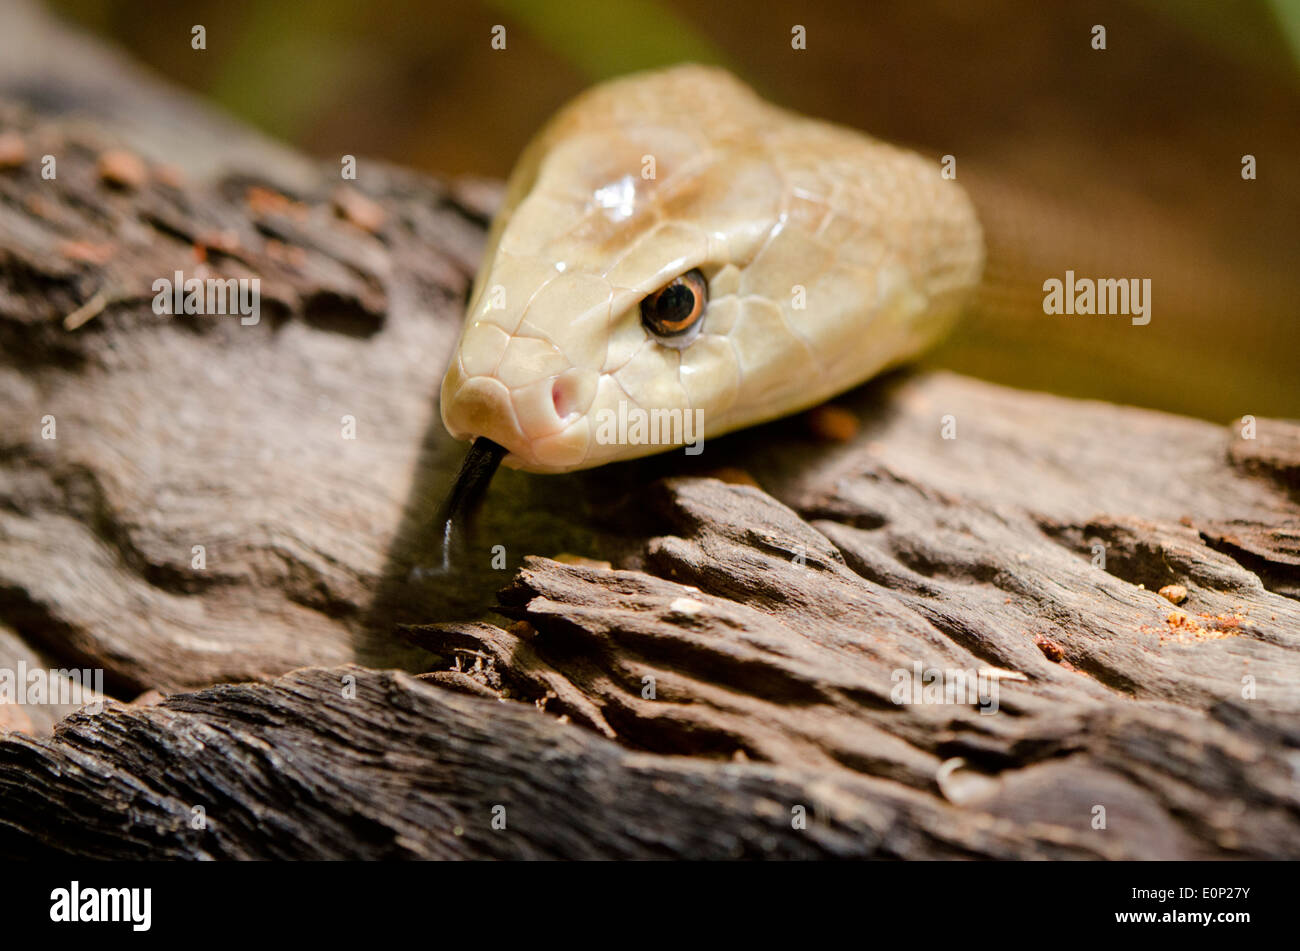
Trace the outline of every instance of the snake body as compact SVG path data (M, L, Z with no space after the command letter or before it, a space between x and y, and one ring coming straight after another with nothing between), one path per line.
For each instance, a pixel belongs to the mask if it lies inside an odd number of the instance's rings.
M708 438L811 407L917 354L944 333L981 277L984 255L981 231L971 203L956 182L942 177L940 164L848 129L773 107L728 73L715 67L683 66L614 80L589 90L559 111L528 145L510 178L440 395L443 422L455 438L491 440L506 451L505 465L541 473L575 470L663 450L667 445L599 439L598 420L629 411L697 412ZM643 325L642 302L689 271L704 275L708 295L696 334L686 343L658 338Z

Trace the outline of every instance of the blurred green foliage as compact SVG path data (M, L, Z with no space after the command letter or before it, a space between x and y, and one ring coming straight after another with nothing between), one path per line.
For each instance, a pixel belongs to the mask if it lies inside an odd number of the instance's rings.
M1271 5L1285 37L1291 48L1297 71L1300 72L1300 0L1271 0Z
M739 66L690 21L665 4L651 0L622 0L616 4L607 0L488 0L489 6L502 12L512 21L523 26L558 55L568 58L592 82L627 73L687 61L722 65L739 72Z

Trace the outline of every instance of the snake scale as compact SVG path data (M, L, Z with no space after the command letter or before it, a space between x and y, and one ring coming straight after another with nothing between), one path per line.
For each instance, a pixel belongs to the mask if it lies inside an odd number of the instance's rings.
M592 88L561 109L527 146L510 177L467 308L464 325L441 390L442 421L455 438L476 440L457 487L462 495L478 493L498 463L534 472L567 472L661 451L669 445L601 438L598 420L614 414L672 412L696 414L707 438L809 408L921 352L944 333L979 280L984 262L983 236L972 205L957 182L945 179L938 163L851 130L772 106L723 69L690 65L620 78Z

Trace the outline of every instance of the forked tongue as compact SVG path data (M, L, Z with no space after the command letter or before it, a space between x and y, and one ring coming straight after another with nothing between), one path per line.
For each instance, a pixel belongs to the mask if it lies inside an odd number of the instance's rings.
M484 437L478 437L472 443L449 493L439 508L435 523L441 535L442 570L450 570L454 548L463 544L468 534L470 522L481 503L490 482L501 461L508 452L505 448Z

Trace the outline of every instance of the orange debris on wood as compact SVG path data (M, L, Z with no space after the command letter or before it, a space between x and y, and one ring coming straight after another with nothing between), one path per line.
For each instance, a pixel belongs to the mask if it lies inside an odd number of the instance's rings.
M146 182L148 175L146 165L137 155L123 149L110 149L100 154L97 164L97 171L101 180L107 184L115 187L133 189L138 188Z
M101 265L105 263L113 257L115 248L110 242L98 243L76 240L62 241L58 246L59 252L67 259L80 262Z
M1217 640L1238 636L1242 633L1241 624L1247 619L1240 614L1228 615L1212 615L1204 612L1194 618L1186 613L1180 611L1169 614L1165 619L1165 628L1161 629L1143 625L1140 629L1146 633L1156 633L1162 642L1168 640L1183 643Z
M808 426L813 435L824 441L842 443L852 440L859 431L860 425L856 416L851 412L841 407L829 404L824 404L809 411L806 416Z
M209 250L229 255L235 254L242 250L238 234L232 230L213 230L199 233L195 239L195 250L196 256L203 254L198 260L205 260Z
M1189 596L1185 586L1174 584L1162 586L1158 591L1159 595L1165 598L1174 604L1182 604Z
M723 466L703 472L703 476L714 478L725 483L739 485L746 485L758 488L762 488L754 477L746 471L737 467Z
M19 167L25 162L27 155L26 143L21 136L14 132L0 133L0 171Z
M288 215L300 220L305 219L308 211L306 205L296 201L281 193L267 187L254 185L248 187L245 193L245 201L251 211L261 214L279 214Z
M593 568L608 570L612 569L612 564L607 561L593 559L583 556L565 552L555 555L553 560L570 565Z
M387 219L387 214L383 207L354 188L341 186L334 191L333 200L335 209L342 218L373 235L381 230Z
M1041 634L1034 636L1033 640L1035 644L1041 650L1045 657L1055 663L1061 663L1065 655L1065 650L1063 646L1051 638Z

